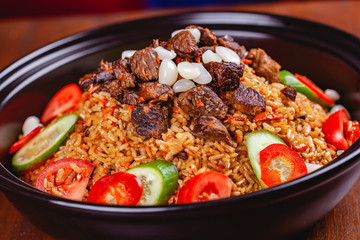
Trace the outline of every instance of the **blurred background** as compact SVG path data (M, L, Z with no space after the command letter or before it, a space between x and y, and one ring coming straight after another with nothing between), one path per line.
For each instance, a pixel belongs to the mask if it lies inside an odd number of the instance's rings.
M312 1L310 0L0 0L0 18L38 16L48 16L57 15L78 14L107 13L141 10L147 10L145 9L153 10L165 8L181 8L209 6L241 4L252 4L270 2L291 2Z

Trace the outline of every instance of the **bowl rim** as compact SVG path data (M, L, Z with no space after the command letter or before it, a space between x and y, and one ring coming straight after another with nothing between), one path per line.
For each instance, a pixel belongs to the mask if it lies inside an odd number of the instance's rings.
M270 188L238 196L199 203L153 206L114 206L75 201L58 197L41 191L23 182L13 174L0 163L0 185L4 190L14 192L53 204L68 208L98 212L117 213L127 213L136 214L168 212L189 210L203 208L211 208L223 205L233 204L255 198L266 196L272 194L283 194L290 189L298 189L305 185L309 185L310 181L319 181L326 175L339 173L343 169L350 167L356 164L360 164L359 158L360 154L360 141L358 141L335 160L323 167L307 175L289 182ZM0 73L0 91L9 84L9 77L20 67L27 64L37 58L51 52L81 41L86 38L115 27L122 26L129 24L140 24L150 19L159 21L170 18L196 18L203 17L204 14L216 14L224 18L216 18L218 22L213 24L227 24L229 25L229 19L242 15L242 17L251 17L250 20L255 18L260 21L252 24L264 27L272 27L272 29L282 28L286 27L294 31L301 25L308 31L310 26L318 31L328 32L337 37L350 43L350 47L354 44L360 45L360 39L351 34L333 27L324 24L298 18L266 13L245 11L207 11L181 11L175 14L168 14L152 17L148 17L116 23L81 32L61 39L46 45L26 55L5 67ZM345 62L351 66L354 70L360 74L360 65L355 64L347 59ZM230 24L232 27L236 26L237 22ZM357 61L360 63L360 56ZM265 26L259 25L266 23ZM356 52L360 52L359 48ZM344 49L347 50L348 46Z

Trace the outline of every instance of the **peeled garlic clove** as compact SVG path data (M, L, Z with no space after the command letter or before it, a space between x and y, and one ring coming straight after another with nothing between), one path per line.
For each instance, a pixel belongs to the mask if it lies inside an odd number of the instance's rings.
M135 50L126 50L124 51L123 51L121 55L121 59L129 58L137 51Z
M175 58L176 57L176 53L172 51L170 51L160 46L159 46L154 49L157 53L160 59L163 60L166 58L171 59Z
M24 137L26 135L36 128L42 125L39 118L35 116L29 116L24 122L22 128L23 133Z
M200 73L200 69L197 66L192 64L192 63L185 61L184 62L180 62L177 67L179 73L181 77L185 78L186 79L193 79L199 76L201 72Z
M202 59L203 63L206 63L204 64L211 62L220 62L218 63L222 62L222 59L220 55L210 50L205 51L202 55Z
M317 170L318 169L324 166L322 165L317 164L305 163L306 167L307 167L308 173L310 173Z
M180 30L176 30L172 32L171 37L173 37L177 34L182 31L185 31L185 29L178 29Z
M189 29L185 29L191 32L190 33L194 36L194 37L197 43L200 42L201 33L200 32L197 28L191 28Z
M338 104L334 106L330 109L330 114L332 114L340 110L345 109L346 112L349 118L350 118L350 115L346 108L342 105Z
M184 31L189 31L194 37L197 43L200 41L201 34L199 30L195 28L191 28L193 29L180 29L173 32L172 31L171 37L173 37L178 33Z
M200 71L201 72L199 76L193 79L193 81L199 84L207 84L211 82L212 80L212 76L210 74L202 64L198 63L193 63L191 64L197 66Z
M326 95L330 98L335 101L338 101L340 99L340 95L336 90L332 89L327 89L324 91Z
M165 58L161 63L159 69L159 83L164 84L171 86L174 84L178 77L178 71L175 63L170 59Z
M174 92L178 93L179 92L184 92L194 87L195 87L195 83L192 81L188 79L181 79L177 81L176 81L174 85L173 84L173 88Z
M229 48L228 48L221 46L216 46L216 53L220 55L224 62L232 62L238 64L240 64L241 60L238 54Z

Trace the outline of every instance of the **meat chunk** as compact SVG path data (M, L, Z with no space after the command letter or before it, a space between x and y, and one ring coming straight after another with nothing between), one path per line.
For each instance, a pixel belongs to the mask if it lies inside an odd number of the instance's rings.
M192 34L188 31L182 31L178 33L167 42L166 47L169 50L174 50L177 55L181 58L191 59L196 57L199 56L199 49L197 45L196 41Z
M186 151L181 151L175 155L173 156L183 160L187 160L188 159L188 155Z
M120 101L123 95L123 90L121 81L117 80L110 81L102 85L101 86L98 90L100 91L104 91L110 93L110 95L119 101Z
M161 41L158 39L153 39L153 41L152 45L149 45L154 48L160 47L158 46L165 47L166 46L166 42L162 41Z
M156 82L149 82L141 84L138 94L138 96L144 100L145 101L149 101L154 103L159 102L166 102L172 99L173 98L175 93L171 87L165 84L161 84Z
M265 111L266 103L265 105L265 100L264 96L257 91L241 83L240 83L238 88L233 91L222 92L221 97L227 105L231 105L237 110L245 114L252 115L254 115L253 116Z
M136 105L133 110L131 114L131 119L134 126L137 134L149 138L153 137L157 138L161 137L161 134L166 132L170 124L171 110L169 106L154 105L146 104Z
M204 65L205 67L212 77L213 81L212 84L215 84L216 89L217 89L221 91L230 91L235 89L239 86L240 80L240 79L243 75L244 65L242 64L239 65L231 62L220 62L222 63L214 62L210 62Z
M78 81L79 86L84 92L89 91L89 90L94 84L94 75L97 73L91 73L87 74L80 78L79 83Z
M276 82L280 82L280 78L279 73L281 66L267 54L264 50L260 49L251 49L247 56L248 59L252 60L251 66L254 68L255 72L258 76L264 77L267 81L271 83Z
M294 101L295 101L297 93L296 89L293 88L288 86L285 86L281 91L281 93L291 100Z
M131 90L124 90L123 93L122 99L123 100L119 101L125 104L129 104L127 105L134 106L140 104L141 102L138 95L135 91Z
M135 87L137 82L135 77L131 72L130 65L128 61L122 60L118 60L112 63L113 74L114 74L116 79L120 81L121 87L122 88L124 89L131 88Z
M94 86L97 92L103 91L108 92L115 98L120 101L122 97L122 93L124 89L135 87L136 85L136 80L135 76L131 73L129 65L127 61L123 60L118 60L114 62L101 62L97 72L86 75L79 80L79 85L83 91L89 91Z
M215 53L216 51L216 45L212 45L214 46L204 46L199 48L200 52L200 55L204 54L207 50L209 50Z
M178 100L179 107L186 113L193 117L196 117L206 115L211 115L220 118L220 119L225 117L227 111L227 107L220 98L217 94L208 87L204 85L201 85L190 89L183 93L179 95Z
M231 36L227 35L225 35L225 36L218 39L219 43L219 44L223 46L231 49L237 53L241 59L245 58L246 56L246 51L245 47L240 45L236 42L234 40Z
M156 52L153 48L150 47L136 51L130 59L130 63L131 69L134 75L143 82L151 81L157 79L158 77L160 63L157 59L157 54Z
M202 138L212 141L223 141L229 144L232 142L231 136L226 128L222 123L222 122L213 116L200 116L194 120L194 127L192 131L192 133L195 137Z
M200 41L200 45L210 46L212 45L216 45L217 41L217 37L216 37L215 33L207 28L199 27L201 26L190 25L185 28L188 29L195 28L199 30L201 34Z

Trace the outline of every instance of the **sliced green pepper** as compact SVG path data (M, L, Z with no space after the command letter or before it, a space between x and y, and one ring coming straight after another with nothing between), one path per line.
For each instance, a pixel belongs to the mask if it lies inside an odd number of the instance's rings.
M282 70L281 72L280 70L280 75L281 83L282 83L296 89L296 91L305 95L308 99L321 105L325 107L330 107L334 106L334 101L325 95L325 93L320 89L310 80L303 76L299 75L298 76L306 80L307 81L302 81L294 75L286 70Z

